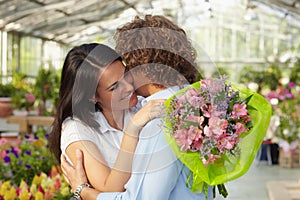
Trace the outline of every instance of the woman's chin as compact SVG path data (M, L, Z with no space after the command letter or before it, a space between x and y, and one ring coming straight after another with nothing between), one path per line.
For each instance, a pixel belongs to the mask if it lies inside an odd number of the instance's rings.
M138 99L136 94L134 92L129 99L127 99L113 103L112 110L123 110L131 108L136 106L138 102Z
M136 93L133 93L129 100L128 104L129 108L135 107L137 105L138 101L138 99Z

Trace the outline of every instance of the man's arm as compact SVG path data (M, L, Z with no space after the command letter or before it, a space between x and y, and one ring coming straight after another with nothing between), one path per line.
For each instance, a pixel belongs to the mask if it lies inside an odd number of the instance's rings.
M83 165L83 158L82 151L78 150L76 150L76 164L75 168L73 167L67 162L66 158L62 153L61 158L61 166L64 178L65 178L66 182L70 185L72 189L73 190L70 191L75 192L77 187L80 185L88 182ZM93 188L84 187L80 193L81 198L85 200L95 200L100 192Z

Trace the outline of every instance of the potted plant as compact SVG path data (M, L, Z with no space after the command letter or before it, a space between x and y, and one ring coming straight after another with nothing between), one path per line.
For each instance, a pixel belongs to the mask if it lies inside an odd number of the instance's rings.
M55 106L57 102L59 90L59 83L60 79L58 74L55 70L45 69L41 68L38 73L34 87L34 91L33 92L37 98L37 102L38 110L39 115L53 115Z
M22 116L26 116L30 110L32 110L35 100L36 99L34 94L29 92L24 89L20 89L16 91L14 96L12 98L12 104L14 109L13 112L14 115Z
M13 85L11 84L0 84L0 118L4 118L9 116L10 114L11 116L12 110L11 97L14 95L15 91L15 89Z
M296 96L292 99L288 99L282 102L278 105L277 111L279 115L280 119L280 121L279 130L277 135L281 140L281 144L291 149L293 149L297 148L298 143L300 136L300 100L298 96Z
M33 106L35 102L35 96L32 92L32 83L30 83L28 78L26 74L20 73L19 74L15 74L13 77L13 81L12 83L15 89L14 95L11 97L12 101L13 109L13 114L16 115L23 116L27 115L30 110L33 110Z

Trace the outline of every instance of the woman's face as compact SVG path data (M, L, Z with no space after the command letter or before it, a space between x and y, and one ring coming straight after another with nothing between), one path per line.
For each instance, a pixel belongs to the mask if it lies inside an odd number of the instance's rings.
M138 102L136 94L132 85L125 80L124 76L125 68L121 61L116 61L104 69L102 73L98 84L96 101L100 103L103 111L122 110L135 106Z

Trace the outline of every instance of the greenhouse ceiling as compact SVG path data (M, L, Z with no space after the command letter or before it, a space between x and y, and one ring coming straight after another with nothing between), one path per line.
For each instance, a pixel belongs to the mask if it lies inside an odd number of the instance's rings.
M257 23L271 24L267 16L271 15L276 17L280 20L285 20L288 25L300 29L300 0L200 0L174 0L170 1L160 0L67 0L63 1L59 0L0 0L0 30L7 32L16 32L25 35L29 35L49 40L53 40L59 42L71 45L94 40L95 38L104 39L112 36L117 27L131 20L135 15L154 14L159 14L167 16L182 26L192 29L198 26L202 23L206 23L212 18L220 17L229 18L237 24L242 24L246 21L254 20L258 21ZM265 17L258 17L263 14Z

